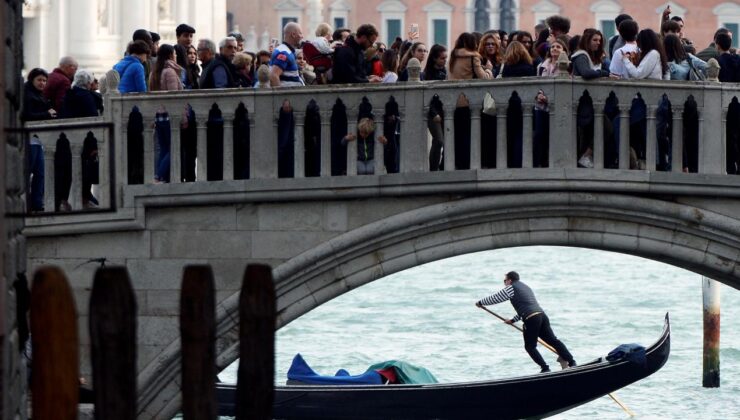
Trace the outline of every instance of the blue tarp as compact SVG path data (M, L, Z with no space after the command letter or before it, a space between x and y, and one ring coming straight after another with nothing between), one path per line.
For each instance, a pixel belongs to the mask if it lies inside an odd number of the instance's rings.
M629 344L622 344L609 353L606 358L610 362L615 362L623 360L623 359L639 365L645 367L647 366L646 353L645 347L634 343Z
M326 376L316 373L305 361L299 353L295 355L287 375L289 380L299 381L306 384L327 385L356 384L375 384L380 385L385 383L385 378L377 371L382 370L393 369L398 383L411 384L438 383L434 375L425 368L416 366L402 361L394 360L387 361L375 364L371 366L363 373L359 375L352 375L344 369L340 369L334 376Z

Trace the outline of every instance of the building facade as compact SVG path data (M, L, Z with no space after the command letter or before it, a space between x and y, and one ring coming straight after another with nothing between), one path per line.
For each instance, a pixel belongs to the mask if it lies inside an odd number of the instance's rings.
M25 69L40 67L50 70L57 66L60 57L70 55L77 59L81 68L91 69L97 74L108 70L121 58L134 31L141 28L159 33L162 38L161 43L172 43L175 39L175 27L181 23L187 23L196 29L195 38L209 38L217 40L226 34L226 0L26 0L23 7Z
M588 27L596 27L609 36L615 33L614 18L621 13L630 14L643 27L659 29L660 16L667 4L671 6L672 14L683 17L685 24L685 35L702 48L709 43L715 30L723 25L737 35L740 28L740 3L736 0L704 0L700 2L652 0L414 0L278 0L271 2L227 0L229 29L241 30L247 39L246 48L252 51L266 48L271 38L281 38L281 29L289 20L301 23L305 38L313 37L316 26L321 22L327 22L335 28L344 27L355 29L362 23L373 23L379 28L381 41L390 42L397 36L405 37L411 24L418 24L422 41L428 44L440 43L449 46L461 32L477 30L502 29L509 31L516 29L532 31L535 25L553 14L563 14L572 20L571 34L578 34ZM737 45L740 36L735 36L733 42Z

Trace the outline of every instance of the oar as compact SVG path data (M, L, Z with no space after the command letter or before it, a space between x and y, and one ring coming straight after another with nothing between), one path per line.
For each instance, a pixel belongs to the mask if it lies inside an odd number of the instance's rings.
M629 416L633 417L636 415L632 411L621 402L612 392L607 395L624 410ZM508 320L504 318L492 311L482 306L478 306L482 309L506 323ZM540 338L538 336L538 342L551 351L556 354L558 353L553 347ZM521 332L523 332L523 329L516 325L512 324L508 324L515 328Z

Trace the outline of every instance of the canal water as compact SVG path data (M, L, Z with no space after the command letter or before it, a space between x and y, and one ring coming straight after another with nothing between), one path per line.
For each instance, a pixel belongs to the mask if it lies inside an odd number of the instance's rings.
M383 278L339 297L310 312L278 331L276 346L276 383L284 383L287 370L294 355L299 352L318 373L332 374L341 367L353 374L361 373L371 364L385 360L396 359L427 367L442 383L511 377L540 371L524 350L520 333L473 305L477 300L502 288L504 274L511 270L518 271L523 281L532 287L540 303L548 314L556 334L582 363L604 355L620 344L636 342L648 347L661 333L665 313L670 312L672 331L672 350L667 365L650 377L616 392L617 397L637 415L634 419L740 419L740 291L721 285L721 388L702 389L702 296L701 277L688 271L661 263L627 255L577 248L537 246L480 252L434 262ZM604 397L554 417L558 419L624 419L628 417L610 398ZM515 315L511 304L507 303L488 307L505 318ZM236 382L236 362L220 375L224 382ZM556 367L555 356L539 347L552 368Z

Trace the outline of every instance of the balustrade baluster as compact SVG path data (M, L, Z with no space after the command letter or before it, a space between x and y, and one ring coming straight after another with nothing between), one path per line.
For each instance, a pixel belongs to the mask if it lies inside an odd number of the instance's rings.
M321 112L321 160L320 177L327 177L331 176L331 124L331 110Z
M154 126L154 120L150 118L144 118L144 129L143 133L144 137L144 175L143 184L150 184L153 182L155 171L155 163L154 144L156 140Z
M111 135L110 130L106 128L100 131L96 137L103 140L99 141L98 148L99 176L99 180L95 196L98 200L100 208L111 208L111 188L110 163L111 141ZM93 189L97 186L93 185Z
M359 138L357 131L357 112L348 112L348 133L354 134L356 138L355 141L347 142L347 175L352 176L357 175L357 141Z
M646 170L651 171L656 171L657 149L657 130L656 107L652 106L647 106L647 128L646 151Z
M470 169L481 169L481 121L480 110L478 107L471 105L471 146Z
M678 107L674 106L673 109L672 143L672 172L682 172L684 167L683 156L683 120L682 116L683 110Z
M629 119L629 113L630 109L629 106L620 106L620 118L619 151L619 169L630 169L630 152Z
M604 136L604 123L603 104L598 104L594 103L594 120L593 157L594 169L604 169L604 155L605 151Z
M699 173L706 174L726 174L726 126L727 110L722 101L722 92L718 86L708 86L704 88L703 108L699 110L700 137L699 138Z
M527 103L523 103L523 127L522 160L522 168L533 168L533 115L532 104Z
M174 114L171 123L171 131L170 154L170 183L178 183L182 182L181 175L181 116Z
M82 161L81 157L82 147L82 142L84 139L84 135L82 131L70 132L70 146L72 153L72 180L69 199L69 202L73 210L78 210L82 209Z
M196 182L202 182L207 180L207 111L198 115L204 115L206 118L198 118L197 123L197 135Z
M116 163L116 174L118 178L118 182L123 185L128 185L128 177L129 158L128 151L128 131L126 127L127 125L122 124L120 138L116 138L116 146L115 154L118 156L114 156Z
M54 156L56 148L54 139L49 139L51 140L42 142L44 150L44 169L45 173L44 188L44 210L47 212L51 212L55 211L55 175Z
M445 107L444 130L444 142L443 151L444 167L445 171L453 171L456 169L455 160L454 133L455 133L454 117L455 107Z
M383 116L381 115L376 122L374 148L374 175L381 175L386 173L385 169L384 160L384 152L385 146L376 140L384 134L384 125Z
M497 116L496 148L497 149L496 158L497 159L496 166L497 169L505 169L508 167L507 154L507 133L506 126L507 122L506 111L502 106L498 111Z
M294 111L295 126L294 131L294 178L305 178L305 161L306 157L305 148L305 134L304 129L305 113L298 112Z
M400 145L401 156L400 173L423 172L427 172L429 168L429 158L428 137L427 120L428 104L424 103L425 99L422 91L413 89L404 91L403 105L401 111L401 136Z
M234 180L234 124L233 126L234 115L224 115L223 162L223 171L222 180Z

